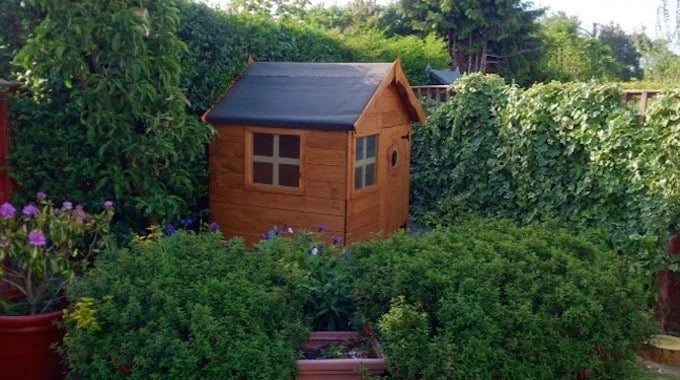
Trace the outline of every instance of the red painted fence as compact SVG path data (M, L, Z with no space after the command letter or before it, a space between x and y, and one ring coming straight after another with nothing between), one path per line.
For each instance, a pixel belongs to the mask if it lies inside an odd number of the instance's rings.
M8 104L6 94L10 89L9 83L5 82L0 79L0 203L10 200L11 182L6 170L5 162L9 147L9 129Z

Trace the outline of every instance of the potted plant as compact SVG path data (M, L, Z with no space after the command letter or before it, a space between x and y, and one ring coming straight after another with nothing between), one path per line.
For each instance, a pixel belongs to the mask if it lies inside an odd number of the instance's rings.
M36 203L28 204L18 211L10 202L0 205L0 279L3 286L0 291L0 369L3 379L13 379L38 378L42 379L59 378L64 374L59 365L59 357L50 347L61 339L62 333L54 322L61 318L65 300L64 287L82 274L91 263L95 254L104 248L108 241L108 231L113 212L113 202L104 202L104 210L98 214L87 214L81 205L74 205L66 200L59 209L42 193L38 193Z
M298 373L298 380L319 380L323 379L336 380L358 380L367 375L380 375L387 371L382 349L376 339L369 337L362 337L359 333L351 331L317 331L311 333L309 338L305 345L305 358L297 361Z

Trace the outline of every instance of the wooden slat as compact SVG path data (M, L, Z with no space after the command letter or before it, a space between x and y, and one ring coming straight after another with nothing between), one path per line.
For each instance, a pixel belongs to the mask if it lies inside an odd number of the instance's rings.
M237 173L229 173L223 172L221 173L215 173L210 175L209 186L210 198L219 198L219 194L225 189L242 188L244 187L244 175Z
M346 150L345 141L346 132L338 132L316 131L305 131L306 139L306 147L309 148L339 150Z
M344 213L344 199L332 199L289 194L284 194L268 192L260 192L252 190L236 189L227 189L219 194L217 201L226 203L260 207L266 207L283 210L302 210L322 214L342 216Z
M321 164L329 166L340 166L344 167L346 164L346 159L347 159L345 150L329 149L307 148L305 158L305 163L312 164Z
M244 174L244 165L245 163L243 158L234 158L219 156L212 156L209 161L209 166L211 173L233 173Z
M381 192L379 191L371 191L364 194L360 196L352 198L348 204L347 211L348 216L352 216L364 211L380 205L381 196Z
M240 231L266 231L274 226L280 226L287 224L295 228L300 228L315 229L321 223L325 224L329 230L340 234L344 226L344 217L335 215L325 215L312 212L274 209L270 207L247 206L214 201L210 204L213 219L225 224L224 225Z
M237 126L227 125L229 126L222 125L218 125L215 127L217 134L215 140L219 141L238 142L243 142L243 138L245 133L245 128L242 126Z
M242 140L238 142L224 141L214 141L210 144L209 149L209 154L212 156L237 157L243 158L245 150L245 142L242 138Z
M345 184L342 182L330 180L324 181L315 180L307 183L305 189L305 195L310 196L321 198L330 199L345 199Z
M374 225L378 226L380 215L380 205L378 205L354 214L347 218L347 229L349 233L353 231L369 225Z
M345 170L344 166L337 166L319 165L309 163L305 165L305 172L306 177L310 182L314 181L330 181L335 182L339 184L344 184L345 180Z

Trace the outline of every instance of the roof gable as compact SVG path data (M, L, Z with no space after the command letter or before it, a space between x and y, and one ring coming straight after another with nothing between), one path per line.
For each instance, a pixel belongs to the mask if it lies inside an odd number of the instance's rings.
M247 72L230 89L227 95L212 109L204 115L204 120L214 124L244 124L264 126L334 130L352 130L366 107L386 81L394 80L394 67L399 65L392 63L300 63L278 62L256 62L249 65Z

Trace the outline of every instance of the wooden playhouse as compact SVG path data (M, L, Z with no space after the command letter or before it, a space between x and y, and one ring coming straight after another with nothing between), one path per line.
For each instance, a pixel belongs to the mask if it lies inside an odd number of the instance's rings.
M251 63L245 74L232 85L225 98L205 114L203 120L213 124L219 133L209 148L210 176L209 201L213 219L221 225L224 233L230 236L244 236L249 244L259 241L263 232L286 224L294 228L316 229L320 223L328 228L327 236L335 235L347 242L359 241L376 232L392 233L408 221L411 124L416 121L424 123L425 116L401 68L400 62L391 63L303 63L259 62Z

